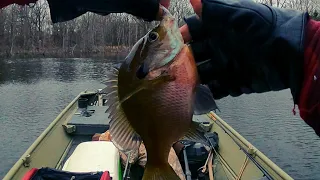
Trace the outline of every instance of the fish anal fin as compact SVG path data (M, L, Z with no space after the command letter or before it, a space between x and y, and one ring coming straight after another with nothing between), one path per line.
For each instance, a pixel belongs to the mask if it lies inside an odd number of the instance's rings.
M215 101L209 88L205 85L199 84L196 88L195 98L194 107L194 115L200 115L208 113L211 111L215 111L218 110L220 111Z
M173 169L170 165L169 163L165 164L161 166L157 166L148 165L148 163L147 162L146 166L142 180L180 180L180 178Z
M186 140L198 143L201 143L205 145L209 146L209 144L206 137L205 136L206 131L201 127L199 122L192 121L189 129L182 139L179 140Z

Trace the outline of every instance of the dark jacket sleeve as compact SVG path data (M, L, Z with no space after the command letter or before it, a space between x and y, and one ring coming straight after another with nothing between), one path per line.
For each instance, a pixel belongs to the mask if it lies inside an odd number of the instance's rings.
M4 0L0 1L0 8L2 8L14 3L14 0Z
M147 21L151 21L155 19L159 9L159 0L48 0L49 5L50 9L51 17L53 23L68 21L78 17L87 12L91 12L96 13L102 15L107 15L111 13L128 13L143 19Z
M285 9L280 9L247 0L238 1L234 0L202 0L203 6L201 21L193 16L185 19L190 31L193 40L190 44L193 50L196 60L202 63L198 66L200 77L202 82L208 84L215 98L219 99L229 95L234 96L238 96L242 94L257 93L261 93L269 91L277 91L290 88L295 103L298 103L298 97L300 92L303 76L303 54L304 32L305 27L308 17L307 13Z
M38 0L1 0L0 3L0 9L12 4L16 3L20 5L25 5L30 3L34 3Z

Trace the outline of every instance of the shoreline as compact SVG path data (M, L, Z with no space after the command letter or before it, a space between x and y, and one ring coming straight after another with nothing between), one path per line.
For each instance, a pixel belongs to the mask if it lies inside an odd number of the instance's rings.
M12 54L8 51L0 51L0 58L16 59L17 58L110 58L123 59L127 56L130 51L131 47L121 46L108 46L104 47L95 47L90 50L87 51L79 50L71 48L66 49L58 48L46 48L35 50L30 50L16 49Z

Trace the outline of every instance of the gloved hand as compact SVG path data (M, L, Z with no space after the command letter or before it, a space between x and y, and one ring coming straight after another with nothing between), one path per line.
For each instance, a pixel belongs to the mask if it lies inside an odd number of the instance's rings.
M147 21L151 21L155 20L161 16L161 13L159 3L165 7L169 7L170 0L48 0L50 8L51 18L53 23L62 22L66 21L71 20L87 12L91 12L96 13L102 15L107 15L111 13L127 13L143 19Z
M290 88L295 103L297 104L303 78L303 45L305 25L307 21L308 17L307 13L292 10L275 8L248 0L201 0L190 0L198 16L194 15L185 19L186 25L181 28L181 32L186 42L189 42L197 62L200 63L198 70L202 83L207 84L210 88L214 98L219 99L229 95L234 96L238 96L242 94L259 93L270 91L275 91Z

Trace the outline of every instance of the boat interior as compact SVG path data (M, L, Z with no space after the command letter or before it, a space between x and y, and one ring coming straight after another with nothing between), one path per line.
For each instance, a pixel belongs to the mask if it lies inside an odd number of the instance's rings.
M111 141L96 139L93 137L107 133L109 126L108 114L106 113L105 96L98 91L85 91L79 94L57 117L29 148L11 169L4 178L10 180L22 179L24 180L39 179L47 177L62 179L84 179L82 177L101 179L110 179L115 180L126 179L141 180L144 172L143 159L140 151L133 155L135 153L122 153L113 145ZM172 148L174 150L172 164L170 164L177 173L181 173L179 177L182 179L192 180L257 179L293 179L271 161L220 118L216 113L213 112L207 115L194 116L193 121L199 122L199 126L206 131L205 136L209 145L210 146L188 140L182 140L176 143ZM134 156L136 156L135 160L130 160ZM105 176L107 171L109 177Z
M68 122L64 126L65 130L74 137L70 146L65 156L62 160L58 168L61 169L66 170L66 164L70 158L74 153L75 149L82 143L92 141L92 137L96 134L102 133L106 132L109 128L109 124L108 113L105 112L107 108L105 105L106 101L103 95L99 96L95 95L83 95L78 101L78 110L72 116ZM186 146L186 153L183 153L183 149L181 152L181 146L174 149L177 156L182 169L183 169L183 175L190 174L190 179L197 179L202 180L209 179L208 170L202 172L204 166L207 160L209 155L209 151L205 147L199 143L190 142L186 141L181 141L182 146ZM118 176L124 177L126 179L140 180L143 175L144 168L136 163L130 164L126 161L124 166L120 166L118 170L123 173ZM215 147L217 151L218 144L218 136L214 133L211 142ZM204 124L210 124L209 119L202 119ZM96 153L95 149L92 150ZM186 161L188 162L186 167ZM88 153L88 150L85 152Z

